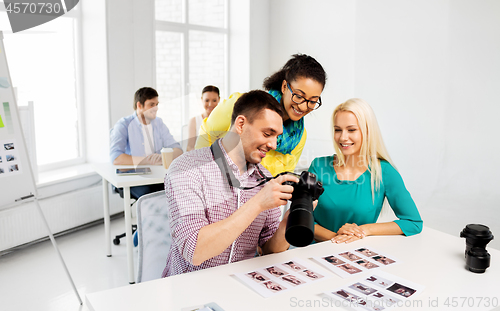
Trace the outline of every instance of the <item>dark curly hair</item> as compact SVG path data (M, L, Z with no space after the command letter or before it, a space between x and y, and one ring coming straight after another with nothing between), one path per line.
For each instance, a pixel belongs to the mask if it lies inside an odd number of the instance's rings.
M326 73L321 65L313 57L303 54L294 54L279 71L268 77L264 80L263 85L264 89L269 90L281 90L283 80L290 82L295 80L300 77L313 79L319 83L324 87L327 79Z

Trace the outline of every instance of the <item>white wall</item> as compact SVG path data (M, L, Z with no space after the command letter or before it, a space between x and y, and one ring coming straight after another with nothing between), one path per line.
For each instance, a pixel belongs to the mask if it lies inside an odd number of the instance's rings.
M305 119L308 137L304 151L298 166L306 169L312 160L318 156L332 154L333 149L330 126L331 126L330 117L336 104L352 96L354 89L354 76L355 26L355 2L349 0L341 1L320 1L276 0L271 2L270 12L280 12L280 14L270 14L270 70L269 74L278 70L282 67L292 54L301 53L313 56L317 61L321 63L328 75L326 85L322 96L323 106L318 110L310 113Z
M263 79L269 75L269 64L270 46L269 48L270 38L269 34L270 24L270 2L267 0L252 0L251 3L249 12L250 18L250 47L249 51L250 71L250 89L262 89Z
M108 80L109 88L110 125L112 126L122 117L129 115L133 112L134 78L134 39L133 32L134 28L133 17L133 0L124 0L120 1L112 0L106 2L107 16L106 14L108 60L109 76Z
M109 91L110 123L112 127L121 117L129 115L133 112L133 97L136 90L145 86L155 87L155 49L155 39L154 0L111 0L106 2L107 20L107 39L109 78Z
M245 92L254 89L261 89L262 85L263 79L269 75L270 53L269 35L270 23L270 2L267 0L229 0L229 76L229 94L236 92Z
M312 55L324 66L329 77L323 97L326 106L306 117L308 140L305 160L311 161L313 157L331 153L330 116L335 106L351 97L360 97L368 101L374 108L387 146L419 208L426 225L457 236L467 223L485 223L496 233L500 232L500 182L495 179L500 173L499 165L494 162L500 150L497 127L493 124L500 112L500 7L500 1L444 0L412 1L408 0L350 1L325 1L273 0L270 10L281 14L271 14L270 53L270 66L276 69L293 53L300 52ZM313 18L315 22L299 22L293 17L297 15ZM500 249L500 240L491 242L493 246Z
M102 161L102 158L107 158L109 142L108 136L101 133L109 131L109 116L110 112L109 103L107 54L106 43L107 45L106 26L105 22L106 10L105 3L98 1L93 1L89 2L82 2L81 6L82 12L82 42L83 92L82 96L84 112L86 156L88 161Z

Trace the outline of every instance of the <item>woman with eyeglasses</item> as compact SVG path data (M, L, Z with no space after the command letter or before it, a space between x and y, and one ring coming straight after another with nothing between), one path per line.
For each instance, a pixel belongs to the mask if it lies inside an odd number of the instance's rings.
M336 107L332 115L335 155L317 158L312 161L309 172L314 173L322 183L325 191L319 198L317 206L313 213L316 224L314 233L316 241L330 240L337 243L348 243L370 235L403 235L410 236L421 232L423 223L417 208L400 175L393 165L385 146L372 108L362 99L352 98ZM386 199L398 219L383 223L377 223L383 204Z
M286 171L293 172L300 157L306 141L307 133L305 129L303 117L312 111L318 109L321 105L321 95L326 82L326 74L323 68L313 57L302 54L296 54L278 71L264 80L263 87L281 103L283 104L286 114L283 120L283 134L278 137L276 150L269 150L261 163L273 175ZM234 104L241 94L236 92L215 108L207 119L203 121L196 144L196 149L209 146L217 139L225 135L230 126L230 120ZM259 152L258 147L255 152Z

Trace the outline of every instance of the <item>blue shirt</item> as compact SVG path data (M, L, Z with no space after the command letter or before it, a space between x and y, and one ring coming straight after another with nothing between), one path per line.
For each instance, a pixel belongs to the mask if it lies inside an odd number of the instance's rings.
M124 154L124 153L133 156L146 156L145 152L143 132L142 131L142 125L137 116L136 111L131 115L120 119L115 125L111 131L110 136L110 158L112 163L119 155ZM157 117L150 121L153 129L154 141L154 153L160 154L162 148L177 148L182 149L181 146L170 133L168 128L163 122L161 118Z
M358 225L376 223L378 218L385 198L386 198L398 219L394 221L407 237L421 232L423 223L419 214L418 210L399 173L391 164L381 159L382 179L379 190L374 192L375 197L372 201L371 182L370 184L371 174L368 169L354 181L339 180L333 166L333 156L315 158L310 166L309 171L315 174L322 183L325 190L318 200L318 204L313 214L316 223L333 232L337 232L345 223L354 223Z

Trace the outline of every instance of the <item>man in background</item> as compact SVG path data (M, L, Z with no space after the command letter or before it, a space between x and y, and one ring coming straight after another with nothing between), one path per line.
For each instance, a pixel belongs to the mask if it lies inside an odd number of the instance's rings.
M162 119L156 116L158 109L158 94L155 89L148 87L143 87L136 91L134 98L134 113L119 120L112 129L110 136L110 159L113 164L118 165L162 165L161 148L174 148L173 159L182 154L181 145L174 139L166 125L163 123ZM154 185L140 186L131 188L131 195L136 198L148 193L158 191L163 189L163 184L156 184Z

